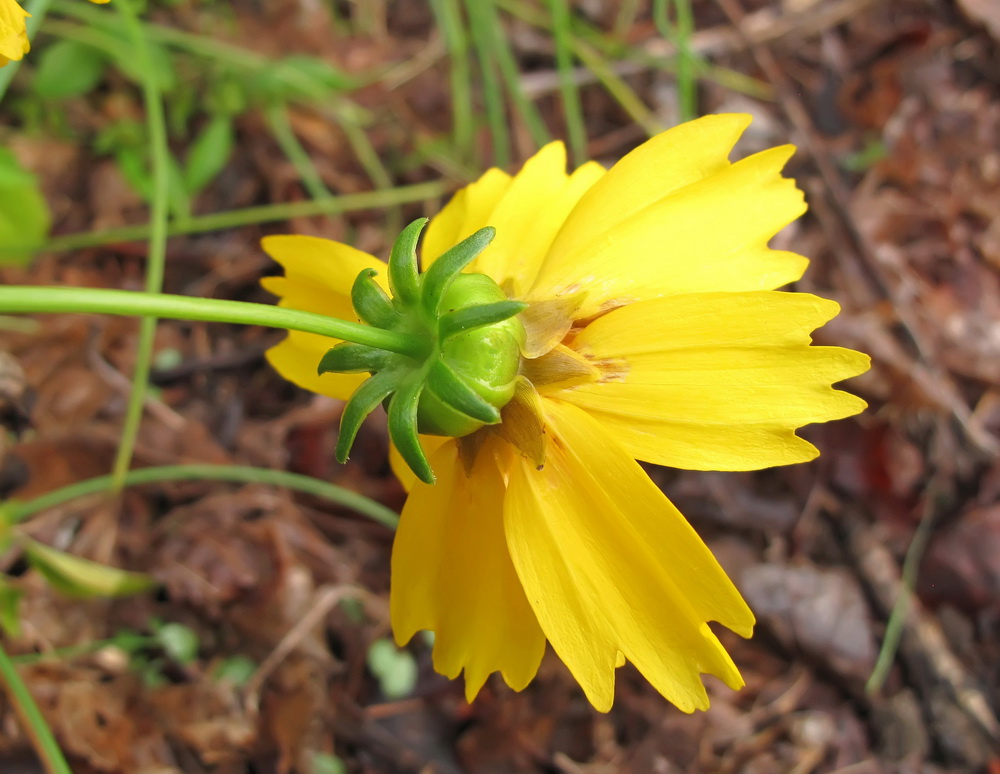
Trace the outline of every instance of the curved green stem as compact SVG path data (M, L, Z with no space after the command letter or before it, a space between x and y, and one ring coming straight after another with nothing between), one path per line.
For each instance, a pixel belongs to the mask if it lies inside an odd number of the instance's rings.
M88 313L161 318L254 325L313 333L366 345L406 355L419 355L426 348L416 336L380 329L323 315L265 304L132 291L83 288L0 285L0 314L29 313Z
M169 169L170 159L163 102L146 36L131 0L115 0L116 7L129 37L142 74L142 88L152 163L152 188L149 244L146 268L145 289L147 293L158 293L162 290L166 255L167 229L169 202ZM142 417L152 360L156 321L155 317L147 315L141 320L129 396L120 440L113 466L115 489L120 488L123 478L131 463Z
M172 222L167 230L170 236L194 234L318 215L330 215L353 211L382 208L440 197L448 191L448 185L442 181L430 181L391 189L342 195L318 201L290 202L257 206L192 217L182 223ZM140 240L149 237L150 227L147 223L97 231L75 233L54 237L41 248L41 252L66 251L116 243ZM0 257L4 256L5 248L0 247Z
M391 529L396 527L399 517L394 511L370 499L349 490L321 480L290 472L245 466L190 464L182 464L135 469L128 471L124 478L124 486L128 486L186 480L213 480L243 483L259 483L284 487L325 499L351 509ZM80 497L110 491L112 487L112 476L107 475L89 479L69 485L24 502L13 500L4 505L6 517L14 522L23 520L37 513Z
M49 774L72 774L68 764L50 728L28 689L6 651L0 645L0 677L8 693L11 703L14 707L26 733L31 737L36 751Z

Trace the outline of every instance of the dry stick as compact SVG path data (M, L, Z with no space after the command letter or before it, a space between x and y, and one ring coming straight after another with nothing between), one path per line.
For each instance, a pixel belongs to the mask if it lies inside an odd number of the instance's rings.
M1000 455L1000 444L976 422L952 381L944 371L933 364L932 349L926 342L915 319L905 305L897 303L890 283L868 241L856 226L851 214L848 190L841 179L836 165L819 139L810 114L788 78L767 46L747 37L746 43L755 61L777 90L780 104L787 117L796 127L806 148L815 161L826 188L841 231L853 249L847 251L858 273L865 278L878 297L892 302L898 319L919 359L919 365L943 385L949 394L948 407L968 438L980 450L994 456ZM747 17L738 0L717 0L738 33L743 34Z
M366 591L354 586L343 584L320 589L310 610L293 625L253 674L244 687L244 706L250 713L255 713L259 704L260 694L265 682L284 659L288 657L309 633L335 606L345 599L351 598L356 599L370 596Z

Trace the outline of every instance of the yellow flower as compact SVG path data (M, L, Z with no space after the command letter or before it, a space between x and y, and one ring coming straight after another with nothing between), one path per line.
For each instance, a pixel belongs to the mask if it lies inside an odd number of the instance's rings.
M682 125L651 139L608 170L590 162L567 176L565 150L559 142L546 146L513 177L495 168L456 195L428 227L422 250L424 266L483 226L495 226L496 238L467 269L493 278L510 296L530 304L520 318L527 332L517 391L500 421L463 438L422 437L438 483L423 484L394 459L397 472L410 489L393 549L391 613L396 640L403 645L420 629L435 631L434 666L450 678L464 672L469 701L496 670L515 691L524 688L536 673L547 639L599 711L612 707L615 668L630 660L658 691L685 712L709 706L700 673L712 673L734 689L743 678L707 623L714 620L745 637L751 635L754 616L701 539L635 460L694 470L748 470L812 460L819 452L794 432L800 426L854 415L866 404L830 385L868 370L868 356L841 348L811 346L810 332L838 314L838 304L807 294L774 290L801 277L808 259L767 247L768 239L806 210L802 195L780 172L794 148L773 148L732 164L727 157L750 118L717 114ZM283 306L351 318L350 289L357 273L374 267L385 284L386 264L349 246L307 236L265 238L264 247L285 268L285 276L264 280ZM346 400L364 376L315 373L332 340L294 331L267 356L282 375L310 390Z
M0 0L0 68L13 60L20 60L31 49L25 25L25 20L29 15L13 0Z
M14 0L0 0L0 67L4 66L13 60L20 60L30 51L30 43L25 24L25 19L31 16ZM111 0L90 0L101 5L107 3Z

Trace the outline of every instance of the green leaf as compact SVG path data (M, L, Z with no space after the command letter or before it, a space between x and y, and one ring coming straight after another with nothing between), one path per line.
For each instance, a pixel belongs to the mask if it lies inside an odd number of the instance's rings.
M91 46L72 40L60 40L45 48L38 57L38 67L33 84L34 93L44 99L59 99L82 95L93 90L102 79L107 61L102 53Z
M293 55L274 62L260 72L247 84L249 92L267 101L277 98L284 100L293 99L307 99L313 101L323 101L338 92L356 88L358 84L354 78L338 70L322 60L310 56Z
M51 216L46 202L39 188L35 176L23 169L10 149L0 147L0 265L27 265L37 250L45 243L51 224Z
M20 635L20 602L24 594L22 590L10 584L5 575L0 577L0 627L7 636L15 637Z
M170 54L163 46L147 38L146 43L152 67L152 75L162 93L171 91L176 83L176 75ZM139 58L135 56L129 47L127 55L124 51L116 57L115 63L119 70L134 83L141 84L144 80Z
M228 162L234 146L234 131L231 117L227 115L216 115L205 127L191 145L183 172L183 181L185 189L190 196L194 196L202 190L218 176Z
M198 635L191 628L178 623L165 623L156 630L156 636L161 646L170 658L179 663L184 665L192 663L196 660L199 647Z
M235 655L220 662L213 672L213 678L218 681L225 681L239 687L245 685L257 669L256 663L248 657L241 655Z
M145 148L123 147L115 152L115 159L122 174L127 181L142 198L147 201L152 197L152 181L146 160L146 152Z
M81 597L123 596L143 592L155 587L156 581L148 575L122 570L68 554L27 538L22 538L26 556L30 564L43 575L54 588L70 596Z
M311 774L348 774L348 769L346 765L339 757L325 753L315 753L310 762L310 768Z
M416 685L418 671L416 663L409 651L398 649L390 640L382 638L372 643L367 654L367 662L369 669L379 682L383 694L390 699L401 699L411 694Z

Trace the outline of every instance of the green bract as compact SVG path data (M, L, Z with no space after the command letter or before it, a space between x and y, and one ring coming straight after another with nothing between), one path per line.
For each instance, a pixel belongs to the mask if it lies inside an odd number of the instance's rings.
M387 267L392 298L374 281L375 271L369 268L358 275L352 289L352 303L360 319L369 325L410 335L420 343L417 350L405 355L347 341L329 350L319 363L318 372L368 373L372 375L352 394L343 412L336 454L338 461L345 462L363 419L382 402L387 405L389 434L404 460L421 480L432 484L435 478L418 439L418 433L463 437L488 424L500 423L500 410L513 396L525 331L516 316L527 305L509 299L495 282L483 274L461 273L492 240L496 231L491 227L483 228L439 257L423 274L418 271L415 246L427 219L413 221L397 238Z

